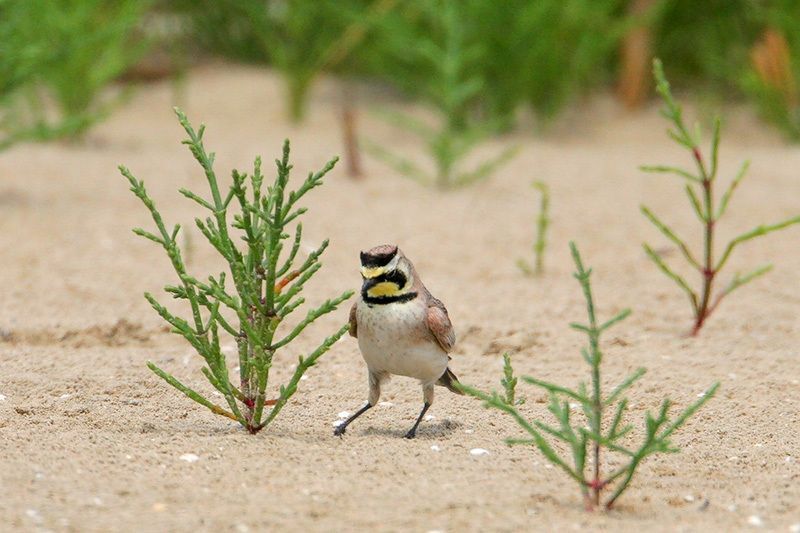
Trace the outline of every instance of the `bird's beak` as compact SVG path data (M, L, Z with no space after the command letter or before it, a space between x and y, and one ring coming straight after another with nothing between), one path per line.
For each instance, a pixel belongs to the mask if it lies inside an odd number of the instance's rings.
M362 287L362 291L367 291L374 287L374 286L378 284L378 280L375 278L366 278L363 280Z

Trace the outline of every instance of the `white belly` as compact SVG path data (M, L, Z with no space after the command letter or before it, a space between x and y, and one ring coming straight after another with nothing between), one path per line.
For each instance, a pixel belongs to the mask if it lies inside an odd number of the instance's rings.
M374 305L370 307L362 301L357 306L358 341L360 350L370 370L374 372L384 372L419 379L423 384L432 383L439 379L447 368L448 360L447 354L427 332L425 321L426 309L415 302Z

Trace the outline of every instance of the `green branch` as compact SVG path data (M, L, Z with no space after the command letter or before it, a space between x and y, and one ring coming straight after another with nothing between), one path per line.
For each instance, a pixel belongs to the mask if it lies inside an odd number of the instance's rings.
M214 404L200 395L199 393L184 385L175 378L158 367L154 363L147 361L148 368L172 386L194 401L206 407L214 413L242 423L245 421L239 419L232 413Z

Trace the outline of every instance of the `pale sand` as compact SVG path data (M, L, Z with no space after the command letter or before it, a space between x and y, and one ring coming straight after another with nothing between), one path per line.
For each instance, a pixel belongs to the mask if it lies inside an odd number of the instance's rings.
M687 156L668 141L655 106L641 115L626 115L604 98L571 112L547 135L518 134L478 150L486 155L512 141L522 145L521 154L489 181L446 195L402 179L375 160L366 158L367 180L352 182L340 167L307 199L306 244L332 239L322 270L305 291L311 304L359 285L357 251L379 243L397 242L414 262L430 290L446 303L460 338L451 365L463 381L486 389L498 386L502 351L512 351L519 372L570 385L589 377L578 351L584 340L567 326L586 315L566 243L575 238L593 272L601 318L630 306L635 314L606 337L604 375L608 388L639 365L650 371L630 395L633 420L640 428L644 409L655 409L666 394L683 407L717 379L723 382L720 392L673 440L684 452L649 459L614 513L585 513L576 486L531 448L504 446L503 438L523 435L511 420L443 389L414 441L401 439L421 407L421 391L413 381L397 377L384 389L383 404L353 424L343 440L331 436L337 414L361 407L367 392L365 368L353 338L338 343L307 376L295 398L271 427L254 437L187 400L147 370L143 363L150 358L190 384L209 392L190 347L167 331L141 295L175 281L167 260L156 246L131 234L132 226L151 227L148 215L115 169L122 162L144 180L168 221L191 227L196 208L176 192L185 186L204 193L204 177L181 141L183 134L171 113L173 89L166 83L140 90L129 104L90 134L87 145L24 145L0 155L0 286L4 287L0 326L0 530L115 531L394 530L427 531L554 529L727 531L748 528L756 515L766 528L783 531L800 521L800 252L798 227L743 246L731 262L732 271L775 261L776 270L724 303L697 339L686 338L690 310L684 295L650 264L639 243L646 238L661 249L666 243L638 212L644 201L696 245L701 237L677 179L644 175L636 167L644 163L688 163ZM218 154L219 175L227 177L232 166L247 170L258 153L271 163L286 136L293 140L293 161L300 176L341 152L335 84L326 80L315 91L308 122L299 128L286 124L277 77L263 70L215 65L193 71L181 103L193 121L207 123L207 146ZM744 156L753 159L752 169L719 229L720 239L800 212L800 150L784 144L745 112L733 109L723 140L722 177L728 179ZM529 181L543 178L552 187L553 222L545 277L527 280L515 269L516 258L529 255L537 197ZM348 304L302 336L292 352L283 352L274 372L274 387L285 380L295 359L347 318ZM361 133L426 163L413 138L363 114ZM199 275L218 271L219 264L196 230L191 270ZM521 385L525 413L548 420L544 393ZM488 456L471 456L472 448L488 449ZM183 454L197 454L197 462L181 460Z

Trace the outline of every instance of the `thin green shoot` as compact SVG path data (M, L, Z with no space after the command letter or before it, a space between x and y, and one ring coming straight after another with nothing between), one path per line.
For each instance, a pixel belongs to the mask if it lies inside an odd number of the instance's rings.
M536 181L531 185L540 192L540 200L539 211L536 223L536 238L533 246L533 250L535 259L535 265L532 269L529 264L522 258L518 259L517 265L524 274L528 276L541 276L544 272L544 256L547 243L547 231L550 225L550 195L549 188L543 181Z

